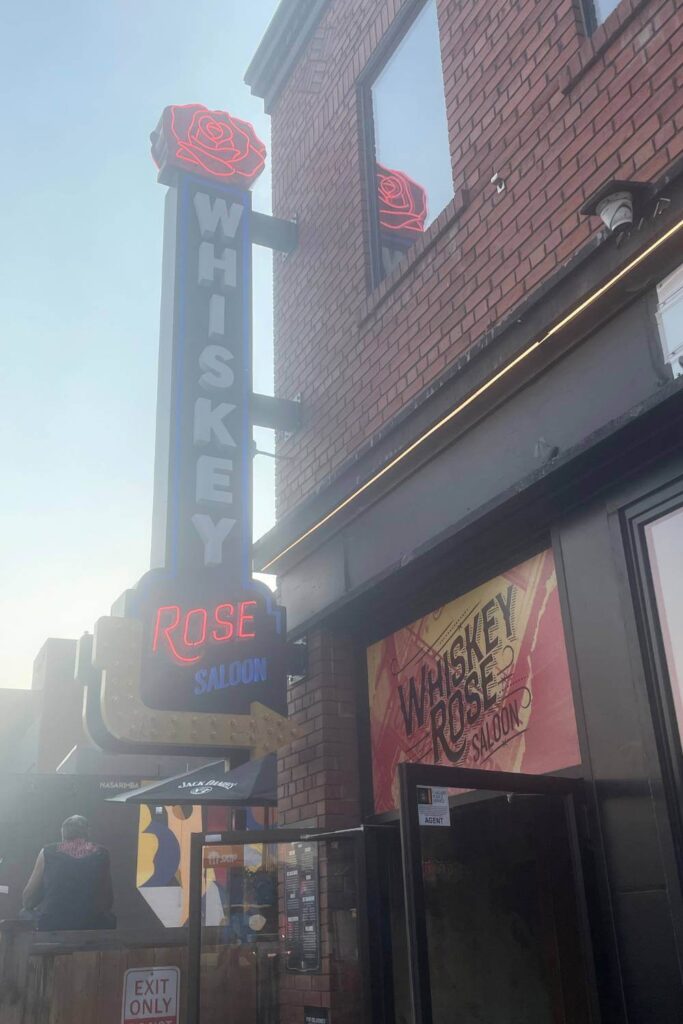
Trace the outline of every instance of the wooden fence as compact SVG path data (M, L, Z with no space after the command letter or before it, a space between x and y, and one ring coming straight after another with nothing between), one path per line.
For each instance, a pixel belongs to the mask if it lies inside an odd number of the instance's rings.
M163 944L146 943L140 934L128 935L121 932L74 932L38 933L19 924L7 923L0 927L0 1024L120 1024L124 975L128 968L175 966L180 968L180 1023L185 1022L187 990L187 955L186 935L175 935Z

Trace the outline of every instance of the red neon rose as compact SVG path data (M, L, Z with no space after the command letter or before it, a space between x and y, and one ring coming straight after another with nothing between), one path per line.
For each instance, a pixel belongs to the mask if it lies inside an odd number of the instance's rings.
M391 231L404 232L423 232L427 213L427 195L425 189L403 172L389 169L377 163L378 210L380 227Z
M153 159L159 168L162 181L165 168L171 165L247 188L254 182L265 166L266 147L257 136L252 125L223 111L211 111L199 103L183 106L172 106L164 109L158 126L151 135Z

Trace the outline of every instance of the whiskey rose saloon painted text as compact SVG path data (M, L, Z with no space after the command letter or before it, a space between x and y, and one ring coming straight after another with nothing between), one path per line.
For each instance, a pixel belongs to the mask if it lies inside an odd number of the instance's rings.
M581 763L554 563L551 551L545 551L407 626L367 650L375 806L378 813L397 806L397 764L406 761L542 774Z

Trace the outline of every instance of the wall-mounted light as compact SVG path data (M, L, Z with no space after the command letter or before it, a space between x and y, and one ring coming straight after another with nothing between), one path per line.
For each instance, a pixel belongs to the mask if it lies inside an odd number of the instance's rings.
M654 187L651 183L627 180L611 179L590 196L579 210L583 216L599 216L605 225L611 232L618 233L629 229L644 216L652 202L654 195Z

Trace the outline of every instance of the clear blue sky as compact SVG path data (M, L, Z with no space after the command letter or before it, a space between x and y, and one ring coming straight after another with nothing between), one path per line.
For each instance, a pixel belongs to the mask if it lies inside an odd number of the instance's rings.
M72 0L35 0L28 4L4 4L0 32L0 76L4 100L0 172L0 327L1 331L0 424L2 479L0 510L0 686L29 686L33 659L47 636L77 637L147 570L149 563L162 231L164 188L157 184L147 139L165 104L196 102L227 110L251 121L268 145L270 122L241 79L277 4L275 0ZM272 392L271 257L265 250L255 250L255 387ZM255 533L271 525L273 512L272 459L255 458ZM254 207L269 212L270 180L266 172L254 189ZM258 431L259 448L273 446L269 432Z

